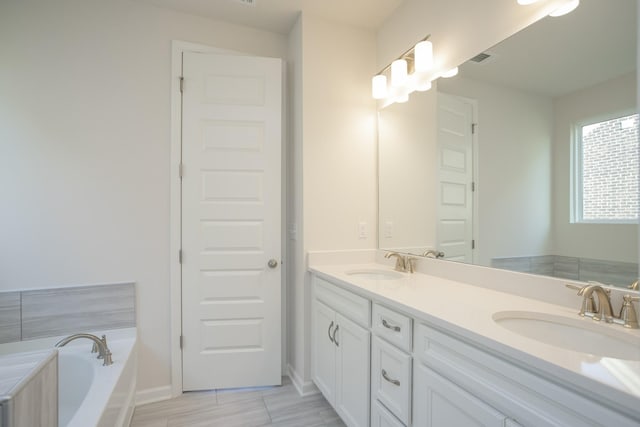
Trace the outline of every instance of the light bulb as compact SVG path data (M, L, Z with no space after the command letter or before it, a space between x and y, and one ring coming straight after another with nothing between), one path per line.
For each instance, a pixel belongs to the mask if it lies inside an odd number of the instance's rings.
M557 17L565 15L571 12L579 6L580 2L580 0L569 0L561 6L559 7L549 14L549 16L553 17Z
M408 78L407 65L407 61L403 59L399 59L392 62L391 67L391 87L402 87L406 85Z
M414 64L415 72L418 73L429 71L433 66L433 46L431 42L426 40L420 42L415 45L414 50Z
M377 75L372 78L372 95L374 99L384 99L387 95L387 79L385 75Z

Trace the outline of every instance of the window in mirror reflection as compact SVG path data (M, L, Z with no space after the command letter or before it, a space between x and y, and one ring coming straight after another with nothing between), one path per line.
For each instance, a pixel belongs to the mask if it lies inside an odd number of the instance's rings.
M579 125L576 130L577 142L575 146L578 151L576 155L578 176L576 176L576 222L609 223L615 222L628 223L637 221L639 204L638 189L639 152L638 129L638 114L631 114L604 120L595 120Z

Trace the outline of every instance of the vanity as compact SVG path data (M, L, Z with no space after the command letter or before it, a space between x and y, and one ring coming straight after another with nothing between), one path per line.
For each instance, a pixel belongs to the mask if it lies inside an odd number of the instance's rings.
M313 294L312 379L348 426L397 427L408 426L640 426L640 331L577 316L581 298L576 295L574 307L562 306L419 272L411 274L394 271L388 264L311 264Z

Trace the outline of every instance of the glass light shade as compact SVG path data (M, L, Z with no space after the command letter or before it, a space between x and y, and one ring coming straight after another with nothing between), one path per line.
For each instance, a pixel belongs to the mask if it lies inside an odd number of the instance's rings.
M415 72L418 73L428 71L433 67L433 44L429 41L421 41L415 45L414 50L414 62Z
M549 16L553 17L557 17L562 16L571 12L579 6L580 2L580 0L569 0L561 6L559 7L549 14Z
M430 90L432 88L432 84L431 81L423 81L425 82L420 82L416 83L415 88L418 91L422 92Z
M458 73L458 67L456 67L442 73L441 76L441 77L448 78L456 76Z
M540 0L517 0L517 3L520 5L527 5L535 3Z
M407 61L403 59L399 59L392 62L391 67L391 87L402 87L406 85L408 80Z
M387 77L384 75L377 75L372 78L372 95L374 99L383 99L387 97Z

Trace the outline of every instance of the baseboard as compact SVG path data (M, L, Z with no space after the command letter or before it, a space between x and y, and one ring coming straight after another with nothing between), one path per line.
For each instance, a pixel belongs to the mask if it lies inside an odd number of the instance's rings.
M137 406L169 399L172 397L172 391L170 385L146 389L137 391L136 395L135 404Z
M292 382L298 393L302 396L306 396L316 394L320 392L316 385L311 381L304 382L302 379L291 365L288 365L288 374Z

